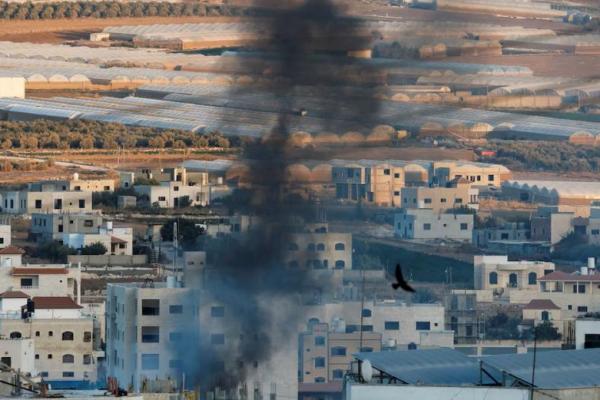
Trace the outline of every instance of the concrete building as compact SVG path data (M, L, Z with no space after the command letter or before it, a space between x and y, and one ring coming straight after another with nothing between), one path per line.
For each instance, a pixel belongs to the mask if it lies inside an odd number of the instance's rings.
M550 323L557 328L559 333L562 334L564 323L560 307L559 307L550 300L544 300L534 299L524 306L522 310L522 316L523 322L531 322L534 327L542 323Z
M427 161L417 160L409 162L394 160L379 161L369 160L350 161L342 160L332 160L332 180L336 187L336 198L342 200L356 201L360 200L368 204L387 207L402 207L401 189L407 187L435 185L440 186L446 186L455 180L463 178L472 186L498 186L512 175L505 166L473 162L453 161Z
M29 191L87 191L91 192L114 191L115 185L114 179L80 179L79 174L75 172L70 179L64 180L54 180L42 181L29 184L28 187Z
M25 99L25 78L21 77L11 76L2 76L0 79L0 98L16 98Z
M186 206L207 206L210 202L210 194L209 187L201 185L189 186L177 181L171 181L167 182L161 182L160 185L137 185L133 187L139 196L139 202L147 204L154 207L167 208L174 208Z
M450 182L447 187L410 187L402 188L400 193L401 201L400 206L405 209L411 209L415 208L422 209L432 209L435 213L440 213L449 209L461 207L478 208L478 196L479 190L471 186L467 180L463 178Z
M306 226L307 232L301 232L290 234L290 242L285 257L285 261L290 268L325 269L348 270L352 269L352 234L344 233L329 232L328 224L323 223L319 224L310 224Z
M0 226L0 249L5 248L11 246L12 238L11 229L11 225L9 224L3 225L5 224L1 225Z
M446 330L454 331L454 340L456 344L461 344L476 343L479 339L480 329L481 323L477 300L477 294L471 290L454 290L445 296L445 316Z
M2 204L2 211L6 213L17 214L46 213L61 213L70 212L74 213L83 212L90 212L92 209L92 192L68 191L7 191L0 194L0 204Z
M378 332L382 334L383 344L387 347L394 349L406 348L410 345L416 345L420 347L453 347L453 332L445 329L444 308L441 304L407 304L391 300L389 301L367 301L361 311L361 301L349 301L305 306L303 314L307 316L309 323L329 323L333 330L340 330L343 325L346 333L360 332L362 314L363 332Z
M581 228L582 224L578 223L579 219L575 211L565 211L563 207L540 207L536 215L532 216L531 221L531 240L536 241L544 241L554 245L576 229L581 229L585 235L585 225Z
M534 292L538 292L538 279L548 274L552 273L555 269L555 265L551 262L531 261L509 261L507 256L474 256L474 286L476 290L489 290L493 291L499 295L514 289L519 290L525 290Z
M473 235L474 218L472 214L454 213L451 212L439 214L430 209L401 209L400 212L395 214L394 227L394 232L395 236L402 239L415 240L452 240L472 243Z
M530 228L524 223L505 223L498 226L475 229L473 232L474 239L473 240L474 245L481 248L485 248L491 245L495 245L499 242L522 242L530 240Z
M81 271L77 266L73 267L66 265L47 265L33 264L23 265L22 260L23 250L12 246L0 250L0 291L19 290L26 291L29 296L58 296L60 297L69 296L78 298L80 293Z
M36 376L37 374L35 363L35 356L34 343L32 339L22 338L1 337L0 340L0 360L3 364L20 371L31 376Z
M24 338L33 341L33 347L29 350L35 352L34 361L34 370L55 389L61 388L82 389L92 387L96 381L96 357L98 356L99 342L94 340L94 331L99 332L94 326L94 319L81 313L81 307L71 297L32 297L35 309L30 318L21 319L21 309L27 302L29 296L23 292L12 292L1 293L2 311L0 315L0 336L5 338L18 339Z
M575 349L600 348L600 320L596 318L587 318L583 317L575 320Z
M103 224L103 216L99 213L62 213L58 214L46 213L33 213L31 217L31 237L40 242L51 240L62 240L64 234L88 234L97 233Z
M377 332L357 332L347 333L343 321L338 321L336 325L331 327L326 323L309 323L306 332L301 333L299 337L299 383L326 383L334 381L342 381L346 371L350 369L350 365L353 358L352 354L363 351L381 351L382 345L382 334Z
M61 241L64 245L77 249L97 243L102 243L107 250L106 254L113 255L133 255L133 228L129 227L114 227L112 221L107 221L104 225L99 228L93 233L63 233Z

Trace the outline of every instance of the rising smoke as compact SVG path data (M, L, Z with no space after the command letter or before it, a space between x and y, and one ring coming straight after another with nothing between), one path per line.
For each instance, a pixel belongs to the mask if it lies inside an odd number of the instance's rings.
M294 162L302 162L307 155L296 150L288 142L290 132L303 120L302 109L310 115L319 115L321 121L367 117L377 112L378 105L366 86L359 96L346 88L338 72L347 67L361 68L357 61L345 56L346 51L365 48L370 39L357 21L343 16L333 4L325 0L309 0L296 8L278 12L268 19L270 26L261 28L270 32L271 39L266 47L239 60L251 62L254 57L266 57L272 68L272 83L261 87L235 88L229 94L230 98L254 96L267 99L278 111L277 120L267 138L250 143L244 148L244 158L249 167L249 201L251 213L258 219L249 233L204 243L212 270L203 277L200 300L202 310L206 304L224 305L225 316L218 325L202 324L199 331L193 327L187 328L187 336L178 346L187 376L187 380L205 392L216 387L226 389L235 388L246 379L248 370L261 365L283 346L289 346L289 338L297 337L297 327L304 322L301 304L316 293L328 290L328 281L317 277L307 269L288 267L284 261L292 233L306 230L306 224L318 214L312 201L290 194L289 189L295 185L286 174L286 166ZM212 344L209 339L212 332L225 332L225 344ZM323 122L322 131L329 131L328 122ZM365 66L363 71L366 76L371 71Z

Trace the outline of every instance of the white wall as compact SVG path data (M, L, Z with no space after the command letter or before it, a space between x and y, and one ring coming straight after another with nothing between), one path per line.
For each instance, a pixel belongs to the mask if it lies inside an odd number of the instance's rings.
M346 385L346 393L345 400L411 400L415 399L424 400L453 400L457 399L464 400L527 400L530 392L526 389L520 389L496 387L465 387L421 386L399 385L386 385L354 384L350 383Z
M19 339L0 339L0 354L4 357L11 357L11 367L14 369L19 369L24 373L29 373L35 376L35 358L34 360L35 352L34 343L32 339L26 339L23 338Z
M600 334L600 320L576 320L575 325L575 339L576 349L584 349L585 337L586 334Z
M0 98L18 98L25 99L25 79L22 77L0 77Z
M10 246L11 244L11 225L0 225L0 248L4 248Z

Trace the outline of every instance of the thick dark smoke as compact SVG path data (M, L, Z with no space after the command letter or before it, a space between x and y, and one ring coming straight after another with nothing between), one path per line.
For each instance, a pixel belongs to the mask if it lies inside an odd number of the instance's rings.
M286 166L293 162L301 162L303 157L287 143L292 124L302 120L302 110L335 119L341 116L368 116L377 112L377 101L371 96L355 96L339 83L337 71L356 62L346 55L346 51L368 48L368 38L357 21L343 17L333 4L325 0L310 0L295 9L277 12L270 20L271 40L267 47L249 57L261 57L262 51L272 64L274 79L278 84L259 88L233 89L229 95L233 100L236 96L265 95L277 106L278 116L276 126L264 128L272 131L268 138L248 144L244 150L244 158L250 168L248 198L251 214L259 219L248 234L204 243L211 269L203 278L199 308L214 303L223 305L226 313L223 326L200 325L200 330L188 328L188 336L179 346L188 381L205 392L214 388L234 388L245 379L247 369L268 360L273 353L289 343L282 344L279 339L297 337L297 327L304 319L300 306L304 300L327 289L327 284L301 265L299 269L289 268L285 261L285 255L292 233L306 230L306 224L318 214L314 204L288 191L294 185L286 174ZM225 332L225 345L214 345L208 340L211 332ZM311 96L299 96L300 91ZM329 127L323 126L321 131L327 131Z

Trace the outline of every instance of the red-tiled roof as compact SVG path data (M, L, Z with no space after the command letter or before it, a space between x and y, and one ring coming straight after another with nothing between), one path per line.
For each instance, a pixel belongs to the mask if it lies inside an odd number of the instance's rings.
M525 307L524 305L524 309L537 310L558 310L561 308L551 301L552 300L546 299L532 299Z
M302 393L341 393L343 386L341 381L337 382L319 383L298 383L298 391Z
M114 236L111 236L111 243L127 243L127 241Z
M561 271L555 271L538 279L541 281L581 281L600 282L600 274L586 275L581 275L574 273L569 274Z
M84 307L77 304L72 298L68 297L35 297L32 299L36 309L79 309Z
M5 299L14 298L29 298L29 296L25 293L21 291L13 291L9 290L2 293L0 293L0 298L7 298Z
M15 267L12 271L12 275L37 275L58 274L67 274L68 272L66 268L44 267Z
M0 249L0 255L19 255L25 254L25 251L22 249L18 247L14 246L7 246L7 247Z

